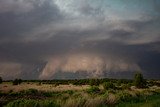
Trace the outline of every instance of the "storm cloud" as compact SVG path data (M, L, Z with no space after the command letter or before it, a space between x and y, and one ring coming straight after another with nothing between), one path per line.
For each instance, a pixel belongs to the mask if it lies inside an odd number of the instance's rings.
M5 79L12 79L16 78L29 79L58 79L98 77L124 78L126 74L131 79L134 72L137 71L141 71L146 78L160 78L160 33L159 29L160 25L160 12L158 8L160 2L157 0L143 0L139 1L137 0L133 1L121 0L114 1L108 0L91 1L91 0L32 0L1 0L0 3L0 76Z

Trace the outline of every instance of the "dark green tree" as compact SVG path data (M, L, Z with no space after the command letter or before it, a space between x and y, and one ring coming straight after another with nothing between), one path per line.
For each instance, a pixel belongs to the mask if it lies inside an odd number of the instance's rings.
M134 85L138 88L145 88L146 86L146 81L144 79L142 74L140 73L136 73L134 79Z
M22 83L22 80L20 79L16 79L13 81L13 85L18 85Z

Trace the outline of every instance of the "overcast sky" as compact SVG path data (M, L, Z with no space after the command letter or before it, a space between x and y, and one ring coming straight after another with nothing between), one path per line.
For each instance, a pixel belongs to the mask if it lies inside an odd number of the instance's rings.
M136 71L141 71L146 78L156 78L160 79L160 0L0 0L0 76L5 79L13 79L17 78L28 79L55 79L78 78L101 77L131 78Z

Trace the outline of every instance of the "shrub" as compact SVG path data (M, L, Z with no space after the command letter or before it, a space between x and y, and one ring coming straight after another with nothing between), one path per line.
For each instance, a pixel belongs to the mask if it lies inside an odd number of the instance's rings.
M57 97L63 95L61 94L65 94L62 92L53 92L55 91L49 92L50 91L46 92L41 91L41 94L46 97Z
M104 85L103 86L105 90L111 89L115 89L116 88L114 84L110 82L106 82L102 84Z
M73 95L74 91L72 90L71 90L64 91L70 95Z
M99 86L100 82L98 79L91 79L89 82L90 85L92 86L96 85L94 86Z
M2 82L2 77L0 77L0 85Z
M137 73L136 75L135 73L134 84L137 88L145 88L146 86L146 81L143 79L143 75L141 73Z
M36 95L38 92L38 90L34 89L27 89L29 90L25 90L25 94L28 95Z
M122 84L122 80L120 78L117 82L117 86L120 86Z
M129 84L122 84L121 86L122 90L129 89L130 89L131 85Z
M55 87L59 86L60 84L61 83L57 82L55 83Z
M8 93L8 95L14 97L18 96L22 96L22 93L18 92L12 92Z
M96 93L100 92L100 91L99 87L95 86L91 86L88 90L87 88L87 92L93 94L91 93Z
M22 83L22 80L20 79L16 79L13 81L13 85L18 85Z

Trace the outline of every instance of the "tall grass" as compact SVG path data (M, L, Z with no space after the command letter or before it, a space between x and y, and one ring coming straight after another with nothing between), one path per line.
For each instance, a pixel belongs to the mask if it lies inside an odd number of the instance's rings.
M41 100L42 101L34 100L28 99L30 100L21 99L23 100L17 100L9 103L4 107L59 107L61 106L54 101L48 100L43 101Z
M139 101L140 102L123 102L119 103L116 107L160 107L160 94L158 95L159 94L156 95L148 96L144 99ZM143 99L141 98L143 97L139 98L139 99Z
M71 90L58 92L51 92L39 91L34 89L30 89L18 92L14 92L12 91L7 94L8 93L0 93L3 97L6 97L7 96L12 98L12 100L8 101L9 103L5 106L8 107L116 107L159 107L160 103L160 90L140 89L142 90L127 90L101 89L97 86L92 86L86 90L80 91L75 91ZM19 100L14 100L13 98L17 99ZM22 97L17 97L20 96Z
M71 95L67 93L63 94L61 97L57 97L57 99L53 98L52 97L47 100L26 99L16 100L9 103L4 107L159 107L160 103L160 94L156 93L155 93L152 95L145 96L144 94L131 95L131 94L127 92L121 91L122 92L118 92L115 94L108 93L105 95L99 95L99 94L93 97L92 95L85 95L86 93L79 94L78 96L74 94L72 95Z

